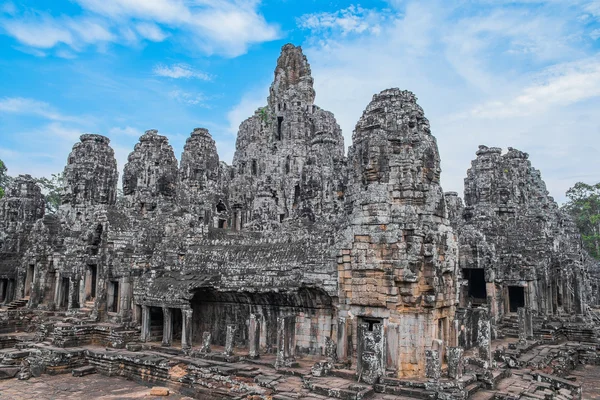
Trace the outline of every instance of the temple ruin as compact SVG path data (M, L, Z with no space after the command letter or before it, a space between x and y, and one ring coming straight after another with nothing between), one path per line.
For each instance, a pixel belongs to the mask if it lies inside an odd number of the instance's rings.
M165 385L196 398L282 399L299 398L392 398L465 399L479 392L483 399L581 399L581 385L569 376L578 364L600 364L595 307L600 304L597 265L586 253L574 223L550 197L540 174L521 150L480 146L465 179L464 202L455 192L444 193L440 184L440 155L430 125L413 92L389 88L373 96L356 125L347 155L341 130L332 113L317 107L310 67L299 46L283 46L266 104L240 125L232 166L221 161L208 129L194 128L178 161L166 137L151 129L144 133L130 154L122 175L123 196L118 198L119 173L109 137L84 133L67 158L60 206L56 214L44 215L44 196L31 175L18 176L0 204L0 379L62 373L120 375L151 385ZM519 393L501 387L512 375L527 383Z

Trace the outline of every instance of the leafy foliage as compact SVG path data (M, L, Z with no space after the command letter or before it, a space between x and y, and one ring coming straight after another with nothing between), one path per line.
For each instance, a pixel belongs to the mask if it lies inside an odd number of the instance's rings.
M5 164L1 159L0 161L0 200L3 196L4 197L6 189L10 184L12 182L12 178L7 174L7 168Z
M582 235L584 245L590 254L595 258L600 260L600 183L589 185L578 181L566 194L569 201L564 205L564 209L572 215Z
M46 203L46 214L53 214L57 211L61 201L61 197L60 194L63 186L64 178L63 173L58 173L56 174L52 174L50 179L44 177L36 179L36 183L41 187L42 191L45 195Z
M268 111L268 107L266 106L258 109L261 121L267 124L268 126L270 123L270 117Z

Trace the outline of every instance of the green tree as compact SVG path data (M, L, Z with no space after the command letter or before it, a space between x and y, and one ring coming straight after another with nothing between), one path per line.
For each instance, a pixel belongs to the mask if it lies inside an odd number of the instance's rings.
M52 174L50 179L44 177L36 179L37 184L41 187L42 191L45 195L46 205L46 214L53 214L57 211L61 201L61 196L60 194L63 186L64 178L62 173L58 173L56 174Z
M581 233L584 245L592 257L600 260L600 183L590 185L580 182L578 182L566 192L568 200L563 208L572 215Z
M10 184L12 180L12 179L7 173L7 168L5 164L1 159L0 162L0 199L4 196L7 188Z

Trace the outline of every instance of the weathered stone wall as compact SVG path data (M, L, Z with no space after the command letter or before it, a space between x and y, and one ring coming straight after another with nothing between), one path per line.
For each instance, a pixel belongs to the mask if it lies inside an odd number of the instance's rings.
M453 224L459 235L460 247L460 266L462 270L484 269L485 273L487 300L495 320L509 312L517 312L511 305L511 293L522 291L524 295L524 305L541 314L583 314L591 291L586 280L588 266L577 230L569 216L560 210L548 193L539 171L532 167L527 154L510 147L505 155L500 148L480 147L465 180L465 205L463 209L457 200L453 217ZM460 301L464 305L469 305L468 295L464 293ZM463 288L468 291L469 282L464 282ZM447 198L455 198L451 193Z
M456 193L443 194L440 184L440 156L428 122L413 93L390 88L374 96L356 126L347 159L341 131L332 114L316 106L310 66L300 47L283 46L266 104L240 125L232 167L220 161L214 140L206 129L196 128L187 139L179 165L167 138L150 129L139 139L123 171L123 198L117 200L117 166L108 137L84 134L68 156L62 202L56 215L44 216L43 196L31 177L19 177L0 204L0 303L29 296L28 307L83 312L90 319L137 324L143 341L160 341L167 346L179 341L186 351L206 339L216 345L252 347L277 353L277 366L289 366L297 353L319 354L356 364L361 380L373 384L385 373L399 377L426 376L425 354L436 363L444 359L446 346L474 346L483 337L488 345L497 320L511 309L515 291L522 290L524 306L543 314L581 314L598 289L587 280L589 264L574 225L549 197L538 171L532 168L525 153L512 149L502 156L500 149L481 147L465 181L465 205Z
M396 89L388 89L373 97L355 128L352 146L349 151L349 177L346 208L349 212L347 226L342 232L339 243L338 272L340 284L339 299L343 317L350 316L355 345L359 342L357 326L371 318L379 318L387 332L388 357L380 368L386 367L396 370L399 376L424 375L424 351L431 348L433 339L441 339L447 344L453 345L454 339L448 324L453 318L457 295L456 279L458 248L456 239L447 219L446 203L439 182L440 174L439 155L435 139L431 134L429 124L413 93Z

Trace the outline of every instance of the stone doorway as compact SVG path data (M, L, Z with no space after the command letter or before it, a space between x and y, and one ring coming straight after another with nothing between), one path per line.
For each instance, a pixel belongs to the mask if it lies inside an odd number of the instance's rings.
M515 286L508 286L508 296L509 312L516 313L520 307L525 307L525 292L523 287Z
M109 284L107 300L107 308L109 312L115 313L119 313L120 294L119 287L119 281L110 281Z
M58 304L58 308L63 309L68 309L69 289L70 283L70 279L68 278L62 277L59 289Z
M164 317L162 308L158 307L149 307L150 319L150 324L149 341L154 342L162 342L163 338Z
M360 380L370 384L376 383L379 377L383 375L385 368L385 342L383 324L383 320L378 318L371 318L361 317L358 322L357 349L357 370Z
M7 299L8 295L8 279L0 279L0 303L4 303Z
M468 281L468 289L467 293L468 297L472 304L485 304L487 301L487 293L485 277L485 273L484 269L463 269L463 278Z
M97 265L88 265L86 270L85 279L85 301L91 301L95 300L96 295L97 277Z

